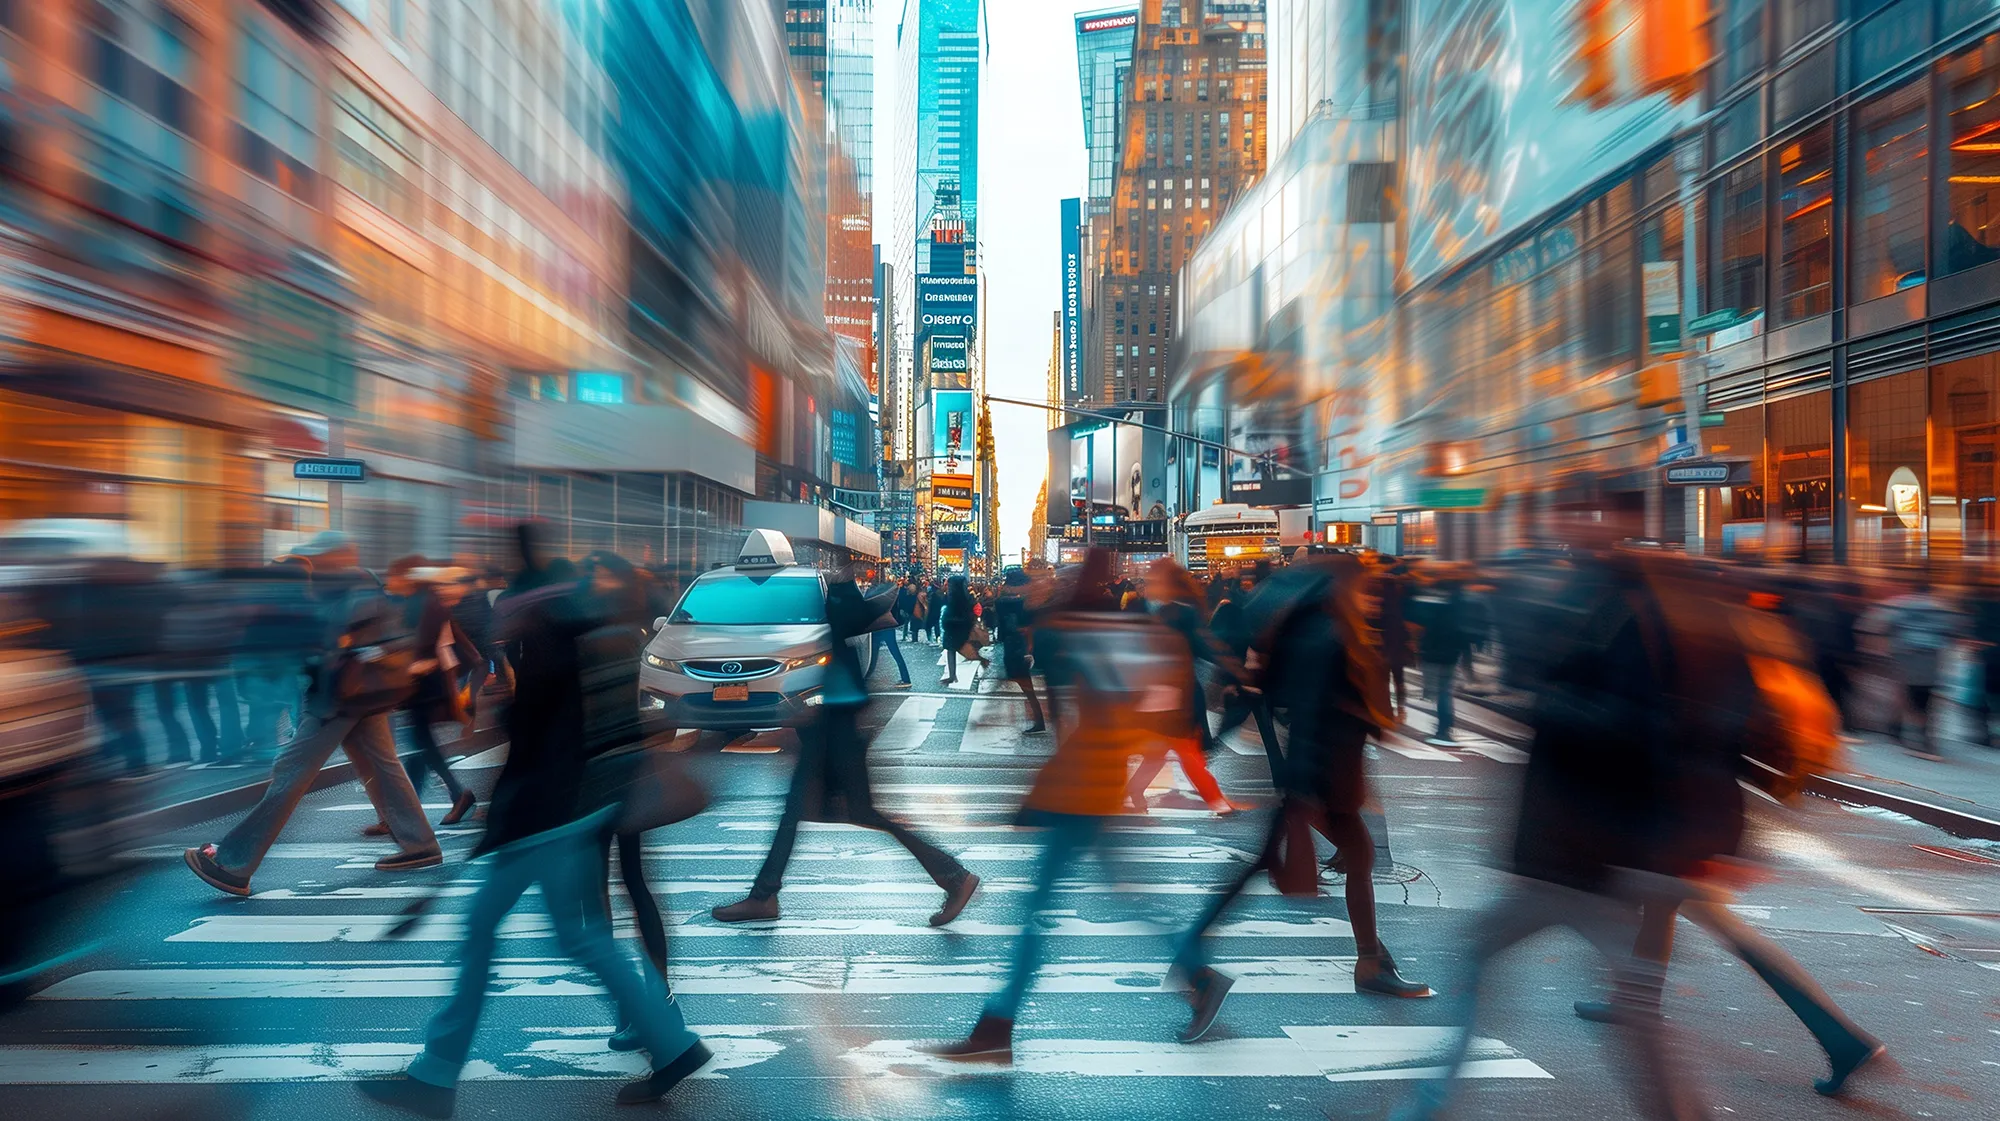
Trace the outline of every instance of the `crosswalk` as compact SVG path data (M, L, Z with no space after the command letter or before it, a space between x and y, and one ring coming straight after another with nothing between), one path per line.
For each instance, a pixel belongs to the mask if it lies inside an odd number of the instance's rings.
M708 906L738 895L763 854L778 807L775 797L726 798L707 815L649 838L644 856L668 907L673 986L716 1057L701 1079L810 1079L810 1086L938 1081L963 1072L914 1049L920 1041L961 1034L982 997L1001 986L1023 921L1035 921L1051 949L1033 987L1010 1073L1023 1086L1074 1079L1233 1085L1405 1080L1429 1075L1450 1028L1424 1022L1429 1002L1400 1002L1386 1023L1381 998L1355 993L1353 929L1327 905L1278 899L1261 878L1213 934L1217 965L1238 979L1224 1018L1237 1027L1197 1046L1171 1041L1185 1010L1168 970L1172 942L1200 907L1253 856L1253 844L1200 815L1121 823L1103 846L1103 861L1058 882L1054 910L1027 920L1020 912L1040 849L989 812L1017 804L1025 786L885 781L876 788L886 810L919 819L986 880L973 908L946 930L927 926L939 892L888 837L831 825L803 831L778 920L730 927L710 919ZM33 995L26 1016L0 1023L0 1085L44 1086L350 1082L397 1072L417 1053L417 1030L455 983L450 945L461 939L479 872L452 864L429 877L385 878L368 867L381 848L351 838L366 803L335 790L303 806L296 836L275 847L249 900L222 900L177 872L178 844L141 848L159 917ZM532 897L503 922L487 1020L466 1080L492 1082L622 1078L644 1072L644 1057L607 1050L607 1009L593 977L559 954L547 920ZM1477 1039L1470 1076L1514 1081L1551 1078L1534 1057L1499 1039ZM402 899L435 895L433 910L406 939L387 939ZM636 937L622 893L615 893L616 933L636 952ZM471 838L446 838L460 858ZM928 705L909 720L937 719Z

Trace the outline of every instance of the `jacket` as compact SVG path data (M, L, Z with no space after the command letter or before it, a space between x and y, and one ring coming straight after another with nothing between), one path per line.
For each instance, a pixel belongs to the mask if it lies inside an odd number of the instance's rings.
M1062 731L1055 749L1037 775L1024 801L1024 810L1068 815L1107 816L1123 812L1129 756L1163 751L1172 739L1185 736L1184 696L1195 687L1179 637L1148 616L1101 612L1065 612L1042 622L1036 633L1037 652L1052 687L1070 690L1076 721Z
M577 640L599 624L573 583L542 585L502 596L496 605L497 637L515 651L515 691L504 717L510 749L490 801L487 830L476 852L482 853L571 822L576 816L586 760L584 749L584 700Z

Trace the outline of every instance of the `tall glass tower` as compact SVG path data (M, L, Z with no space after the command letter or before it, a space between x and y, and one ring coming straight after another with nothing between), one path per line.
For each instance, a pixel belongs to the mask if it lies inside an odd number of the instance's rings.
M1107 213L1115 182L1125 101L1124 92L1131 66L1139 14L1135 7L1080 13L1075 20L1083 126L1089 173L1086 215Z

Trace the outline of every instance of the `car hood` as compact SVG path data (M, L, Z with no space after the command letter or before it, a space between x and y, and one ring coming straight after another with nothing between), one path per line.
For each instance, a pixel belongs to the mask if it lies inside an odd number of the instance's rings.
M683 660L696 659L762 657L798 657L829 649L832 639L832 629L824 623L769 626L670 625L653 637L647 651L659 657Z

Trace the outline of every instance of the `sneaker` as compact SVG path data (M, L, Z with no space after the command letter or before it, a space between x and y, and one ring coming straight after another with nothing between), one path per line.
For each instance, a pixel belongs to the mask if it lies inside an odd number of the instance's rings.
M1191 986L1187 999L1194 1012L1188 1026L1177 1035L1181 1043L1193 1043L1202 1038L1211 1028L1228 993L1235 983L1233 978L1205 966L1190 979Z
M1577 1001L1572 1004L1576 1017L1589 1022L1603 1024L1613 1024L1617 1022L1617 1013L1613 1004L1607 1001Z
M379 871L389 872L414 870L438 866L442 864L442 853L437 850L401 851L376 862L374 868Z
M249 877L228 871L216 861L217 847L212 843L185 850L184 855L185 862L200 879L219 890L238 897L247 897L251 894Z
M780 917L780 908L776 896L759 898L753 895L735 903L719 905L712 909L711 914L718 922L728 923L775 920Z
M1423 742L1427 745L1435 747L1453 747L1457 746L1456 741L1450 737L1436 736L1426 738Z
M970 1035L961 1042L920 1044L914 1049L920 1052L953 1061L1010 1065L1012 1060L1011 1037L1014 1021L983 1013Z
M357 1090L363 1095L383 1105L427 1118L446 1119L452 1116L455 1100L455 1088L437 1086L406 1076L401 1077L365 1080L356 1083Z
M943 907L929 918L929 924L934 927L943 927L959 916L980 884L980 877L968 871L948 893Z
M889 688L896 689L909 689L913 688L912 682L906 680L892 684Z
M616 1100L618 1104L645 1104L659 1101L680 1082L707 1064L712 1057L712 1053L700 1040L696 1040L688 1049L666 1066L654 1069L649 1076L626 1084L617 1093Z
M440 820L439 824L449 826L458 824L474 807L477 801L475 795L469 790L462 790L460 794L455 800L449 812Z

